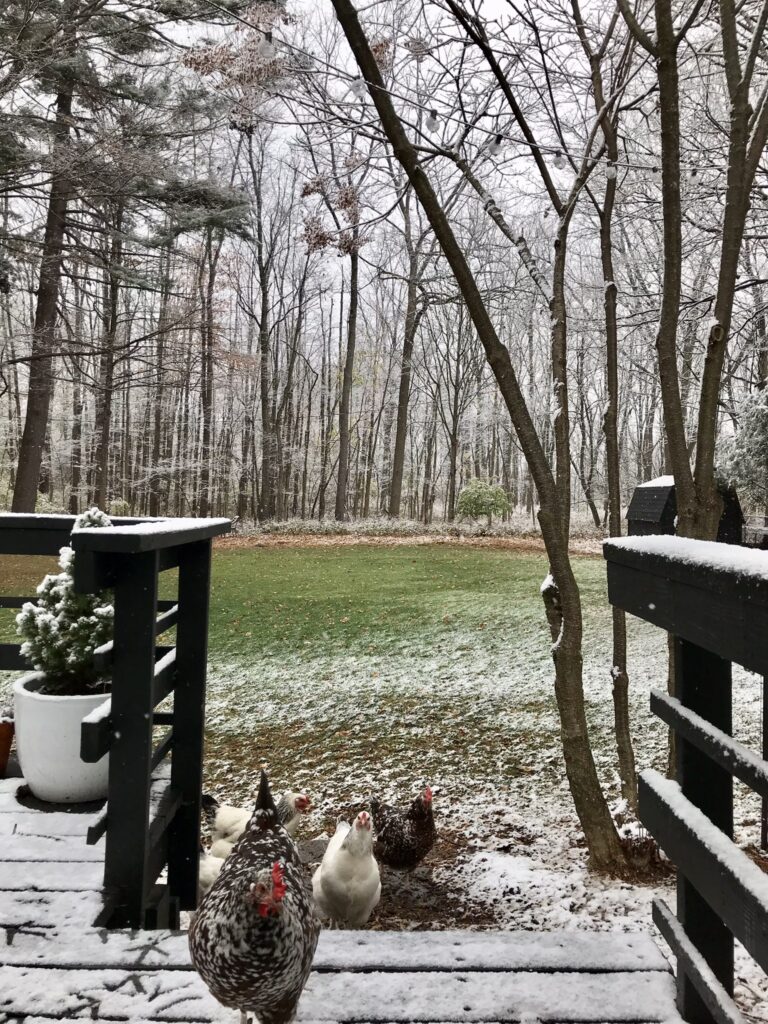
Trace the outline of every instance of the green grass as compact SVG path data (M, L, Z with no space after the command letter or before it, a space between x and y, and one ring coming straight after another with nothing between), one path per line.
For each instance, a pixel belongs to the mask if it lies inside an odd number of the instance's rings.
M531 628L533 618L542 627L544 617L538 588L547 571L546 559L541 555L502 550L453 546L409 546L387 547L358 545L346 547L298 548L267 548L218 552L215 557L212 592L210 645L211 655L224 658L253 658L255 654L303 651L333 653L373 651L384 654L413 649L415 639L437 640L463 631L486 630L489 637ZM604 604L604 565L599 558L579 558L578 573L586 602Z
M473 787L499 787L533 773L548 787L562 782L559 724L552 687L553 665L539 587L548 569L544 554L460 545L273 547L220 551L215 556L212 592L206 776L209 784L231 798L248 797L259 761L266 760L278 778L327 795L329 815L345 802L358 800L367 789L384 787L391 794L410 790L418 778L436 781L460 801L461 777L471 778ZM585 607L585 647L594 684L588 694L588 713L605 756L605 775L612 777L609 610L603 559L582 556L575 561Z

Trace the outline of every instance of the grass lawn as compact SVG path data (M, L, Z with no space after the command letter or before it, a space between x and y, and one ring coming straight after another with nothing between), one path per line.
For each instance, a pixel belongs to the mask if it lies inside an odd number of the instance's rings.
M392 799L406 800L426 781L434 787L442 841L433 856L433 874L467 893L441 912L442 923L499 921L498 905L488 910L482 899L496 888L508 890L507 911L521 927L547 919L551 925L595 917L562 761L549 640L539 590L548 567L543 553L460 545L265 547L218 551L214 562L207 735L206 786L231 803L251 799L258 765L265 760L277 784L307 788L318 807L304 831L329 830L338 815L362 808L372 790ZM583 556L576 563L585 603L585 684L600 773L613 799L619 795L612 735L610 612L606 599L603 559ZM546 884L564 891L541 916L533 904L522 911L517 873L544 870L543 860L567 869L556 878L546 869ZM634 710L643 738L643 763L663 761L665 737L647 713L648 678L633 693ZM646 668L663 675L665 638L649 627L635 623L631 647ZM398 900L388 906L399 922L408 918L421 895L407 888L408 909ZM382 900L382 923L393 924ZM503 859L478 861L490 853Z

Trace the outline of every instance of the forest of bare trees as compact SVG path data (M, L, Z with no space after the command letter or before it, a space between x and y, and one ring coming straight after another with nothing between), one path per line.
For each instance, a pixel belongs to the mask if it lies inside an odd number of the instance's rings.
M362 23L380 82L469 268L480 304L491 316L537 439L539 471L509 410L472 303L385 123L369 75L361 75L330 6L183 0L11 0L0 15L0 340L0 501L16 510L78 510L89 504L140 514L219 514L257 519L390 516L452 521L460 488L475 476L503 485L512 507L534 513L548 466L565 523L572 507L613 532L636 482L674 470L681 493L681 516L707 504L707 480L728 462L746 402L768 378L765 307L768 196L765 4L656 3L655 9L604 0L580 9L577 0L502 4L481 19L471 4L402 0L365 6Z

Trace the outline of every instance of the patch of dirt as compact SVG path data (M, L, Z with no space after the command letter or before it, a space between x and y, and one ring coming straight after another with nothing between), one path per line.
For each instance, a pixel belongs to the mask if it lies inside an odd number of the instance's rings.
M434 878L434 872L443 867L453 865L460 854L466 851L466 840L458 835L442 829L433 848L421 864L411 871L397 871L380 864L382 888L380 903L365 927L370 930L416 930L489 929L499 926L495 916L489 907L468 899L459 889L453 890L442 876L439 881ZM327 844L327 839L299 840L297 844L309 880L321 858Z
M545 553L543 539L535 536L505 537L475 537L467 538L448 535L383 536L375 535L330 535L298 534L294 535L267 534L244 536L227 536L214 539L214 547L218 550L245 550L263 548L319 548L346 547L362 545L384 547L437 545L505 550L527 553ZM585 556L602 557L602 540L598 538L573 538L570 545L570 553Z

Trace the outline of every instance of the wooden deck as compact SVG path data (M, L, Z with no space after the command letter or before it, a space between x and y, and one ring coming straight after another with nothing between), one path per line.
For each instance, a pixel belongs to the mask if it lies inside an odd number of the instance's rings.
M669 966L649 935L620 933L420 932L331 931L322 933L313 970L299 1008L299 1021L417 1022L642 1022L680 1021L674 1004L675 988ZM39 1024L50 1020L237 1023L239 1015L216 1004L190 965L185 933L163 931L108 931L91 926L101 909L101 845L87 847L84 837L97 812L45 812L19 803L16 794L20 779L0 781L0 923L6 935L0 953L0 1021Z

